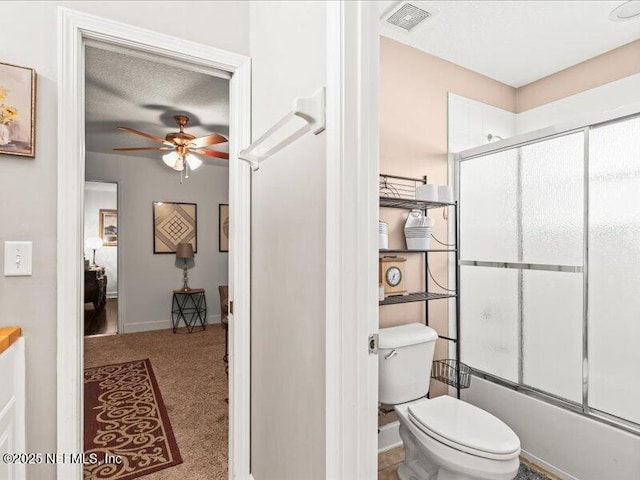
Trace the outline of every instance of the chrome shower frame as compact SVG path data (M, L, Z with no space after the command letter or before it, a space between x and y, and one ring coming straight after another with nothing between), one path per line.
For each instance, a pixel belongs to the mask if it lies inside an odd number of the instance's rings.
M500 268L514 268L520 270L547 270L582 273L583 277L582 372L582 401L577 403L522 383L522 366L520 366L519 384L472 367L472 374L480 378L573 412L594 420L640 436L640 424L616 416L593 408L589 406L589 370L588 339L589 245L589 134L592 129L627 120L640 116L640 103L622 107L582 120L545 128L463 151L452 155L455 193L459 209L456 228L459 233L463 215L460 192L460 166L462 162L552 139L582 132L584 136L583 193L583 266L577 266L532 264L513 262L484 262L460 260L460 265L473 265ZM519 328L522 329L522 318L519 318ZM519 351L519 361L522 361L521 351ZM459 318L464 319L463 315L459 313Z

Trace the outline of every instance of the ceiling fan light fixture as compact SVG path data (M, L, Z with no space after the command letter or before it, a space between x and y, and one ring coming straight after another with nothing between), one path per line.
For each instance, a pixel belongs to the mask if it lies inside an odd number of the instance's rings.
M181 171L185 169L184 168L185 163L183 158L179 156L175 163L171 168L172 168L177 171Z
M186 160L191 170L195 170L200 166L201 166L203 162L198 158L194 155L190 153L186 155Z
M162 156L163 162L168 166L172 168L175 168L175 166L179 158L179 154L175 151L173 151L169 153Z

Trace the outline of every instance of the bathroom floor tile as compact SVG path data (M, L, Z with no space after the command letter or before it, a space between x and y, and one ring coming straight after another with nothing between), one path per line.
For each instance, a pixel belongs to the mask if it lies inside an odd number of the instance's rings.
M403 447L398 447L378 455L378 480L398 480L397 470L399 466L404 460L404 451ZM536 465L521 457L520 459L521 463L518 474L515 480L561 480L552 474L546 472Z
M396 466L404 461L404 450L402 446L400 446L379 454L378 457L378 468L379 472L387 469L392 466Z

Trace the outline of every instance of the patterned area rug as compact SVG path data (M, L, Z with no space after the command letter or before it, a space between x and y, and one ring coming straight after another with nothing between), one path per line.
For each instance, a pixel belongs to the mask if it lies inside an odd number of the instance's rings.
M183 463L160 392L149 359L84 369L84 446L85 454L84 479L128 480Z

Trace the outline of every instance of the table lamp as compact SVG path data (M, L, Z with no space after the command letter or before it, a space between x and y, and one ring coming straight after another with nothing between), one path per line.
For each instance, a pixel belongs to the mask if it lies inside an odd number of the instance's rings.
M93 250L93 256L92 267L96 267L97 265L96 266L95 258L96 250L102 248L103 244L103 242L102 238L98 237L91 237L86 239L85 244L86 248Z
M176 254L176 259L183 259L183 284L182 291L189 291L190 289L188 285L188 267L187 263L188 259L194 258L194 252L191 243L181 243L177 245Z

